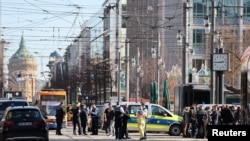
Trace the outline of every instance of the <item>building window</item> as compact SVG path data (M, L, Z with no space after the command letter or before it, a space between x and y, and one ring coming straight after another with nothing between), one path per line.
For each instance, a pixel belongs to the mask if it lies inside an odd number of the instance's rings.
M205 60L201 59L193 59L192 63L192 67L198 72L202 67L205 63Z
M205 30L203 29L194 29L193 32L193 43L195 44L199 44L204 43L205 37Z
M196 18L204 18L206 15L206 5L204 4L207 4L199 1L201 0L194 0L193 9L193 17Z
M243 11L244 17L250 17L250 0L244 0L243 10L245 11Z
M194 29L193 32L193 45L194 53L198 55L198 54L202 55L200 54L205 54L205 29Z
M224 1L224 13L225 17L229 17L234 18L232 17L237 17L238 13L238 0L226 0L228 1Z

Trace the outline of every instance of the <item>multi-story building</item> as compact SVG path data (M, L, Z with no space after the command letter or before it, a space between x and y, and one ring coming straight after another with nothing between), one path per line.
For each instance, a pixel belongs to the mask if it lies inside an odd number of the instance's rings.
M2 41L0 43L0 85L1 93L2 93L2 92L4 89L4 43L6 42ZM0 97L2 97L2 94L1 95L0 93Z
M224 44L224 52L234 51L238 50L239 54L243 52L244 48L248 46L243 36L249 27L248 17L248 0L170 0L106 0L103 4L103 8L99 11L88 21L82 27L82 32L71 46L76 49L71 52L71 56L70 60L78 64L78 73L84 73L85 76L88 71L93 78L97 77L97 71L95 75L93 70L108 65L108 70L110 70L110 80L105 80L108 84L111 91L110 96L118 93L126 97L126 93L129 93L129 97L136 97L136 81L138 75L135 68L130 64L129 74L130 78L129 92L118 87L117 79L120 79L115 70L119 66L120 71L127 68L116 64L125 64L131 62L132 58L136 57L140 54L137 61L140 62L139 66L144 72L144 76L139 78L140 80L139 89L140 97L149 97L149 84L155 81L159 81L160 93L162 93L163 82L167 79L167 74L171 71L173 67L178 67L182 69L182 78L177 78L179 83L187 83L191 82L210 83L211 69L210 70L211 48L215 49L219 47L219 39L212 39L216 42L212 42L210 34L216 37L215 31L219 30L221 34L221 39L224 39L224 43L228 42L224 33L230 30L233 38L237 39L237 42ZM225 84L229 84L239 89L240 81L239 70L236 66L237 62L230 66L229 72L225 72ZM201 69L207 78L202 81L197 81L201 79L189 79L189 73L193 73L197 74ZM106 86L94 87L97 84L92 84L89 92L102 95L101 92L96 92ZM211 31L206 32L207 26L204 26L204 19L206 16L209 20ZM157 64L160 59L165 65L165 69L161 70ZM157 47L157 59L152 58L152 50ZM126 43L129 39L129 53L125 55ZM100 66L101 62L107 62L107 64ZM88 67L92 63L96 67ZM160 81L157 77L160 71ZM81 64L77 63L81 57ZM231 54L229 59L234 59ZM181 36L176 37L179 32ZM177 40L182 41L180 45ZM217 11L212 13L212 9ZM235 76L231 80L231 76ZM102 99L100 95L99 99Z

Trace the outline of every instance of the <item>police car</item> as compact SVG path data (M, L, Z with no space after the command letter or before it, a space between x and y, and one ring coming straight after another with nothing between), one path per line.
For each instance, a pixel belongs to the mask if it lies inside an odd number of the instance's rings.
M179 136L182 132L182 117L174 114L165 108L160 105L156 104L149 103L145 103L145 105L147 108L148 112L147 117L147 121L146 128L147 132L164 132L169 134L170 135L175 136ZM128 102L128 111L129 109L130 118L128 121L128 131L138 131L138 127L136 113L139 108L141 104L141 103L132 102ZM125 102L121 102L120 105L123 106L127 103ZM111 104L114 106L116 105Z

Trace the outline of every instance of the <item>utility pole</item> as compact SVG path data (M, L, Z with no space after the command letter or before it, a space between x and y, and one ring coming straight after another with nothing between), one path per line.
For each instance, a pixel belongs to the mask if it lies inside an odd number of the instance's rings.
M139 47L137 47L137 53L136 68L136 83L137 81L136 86L136 102L139 102L139 83L140 71L140 67L139 60L140 56Z
M215 25L215 15L214 8L215 0L211 0L212 5L211 9L212 9L211 26L211 32L210 30L211 40L211 50L210 65L211 72L210 76L211 74L210 81L210 103L213 103L214 105L215 101L214 85L214 74L212 60L213 59L212 56L214 52L214 41Z
M160 32L158 32L158 40L157 55L157 86L158 84L157 88L157 92L158 98L157 103L160 104L160 67L161 63L160 58L161 60L160 51L161 42L160 37Z
M129 94L130 96L129 92L130 94L129 83L129 77L130 79L129 74L129 68L130 70L129 65L129 61L130 63L129 59L130 61L129 56L129 39L127 39L125 43L126 49L126 76L125 74L126 80L126 101L129 102L130 101L130 97Z
M118 102L120 102L120 55L119 40L119 0L117 0L116 7L116 34L115 32L116 36L116 56L117 72L117 92Z

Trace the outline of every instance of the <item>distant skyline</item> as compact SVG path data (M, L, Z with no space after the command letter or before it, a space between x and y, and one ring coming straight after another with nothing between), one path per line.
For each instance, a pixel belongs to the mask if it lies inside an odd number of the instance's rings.
M81 26L85 20L87 20L97 12L101 9L101 5L103 4L104 0L37 0L1 0L0 3L1 9L0 13L1 39L5 40L7 44L5 46L6 50L4 60L5 74L7 70L7 64L9 59L18 49L22 34L23 32L26 46L29 51L36 59L38 66L38 79L43 79L40 73L49 69L45 66L48 62L49 57L50 53L56 51L62 56L64 55L65 49L67 46L71 44L75 37L79 35L81 30Z

